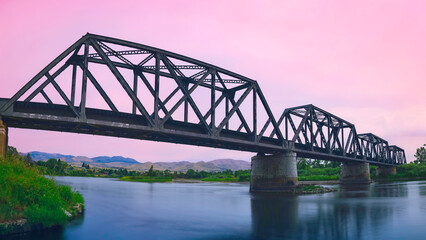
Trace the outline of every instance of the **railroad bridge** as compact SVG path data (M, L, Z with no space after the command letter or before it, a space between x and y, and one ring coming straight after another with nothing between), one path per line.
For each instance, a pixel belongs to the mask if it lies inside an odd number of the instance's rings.
M296 157L301 157L341 162L341 182L369 182L369 164L379 166L378 171L383 174L394 174L397 165L406 163L404 150L371 133L359 134L353 124L312 104L284 109L279 118L275 118L257 81L204 62L168 51L124 40L92 34L86 34L51 62L14 95L10 98L0 98L0 152L4 155L7 147L8 127L48 130L130 138L253 152L251 191L269 191L292 189L297 183Z

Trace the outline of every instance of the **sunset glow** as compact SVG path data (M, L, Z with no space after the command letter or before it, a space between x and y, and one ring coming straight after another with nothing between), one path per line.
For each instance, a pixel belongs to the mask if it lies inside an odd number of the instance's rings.
M426 43L426 3L422 1L225 1L119 1L108 3L104 1L20 1L4 0L0 5L0 97L9 98L57 56L87 32L128 40L171 51L219 66L258 81L273 113L278 117L285 108L308 104L313 104L354 124L358 133L373 133L404 149L408 161L414 160L415 149L426 143ZM134 158L139 161L204 161L222 158L249 160L254 153L118 138L22 129L9 129L9 144L18 148L21 152L38 151L88 156L113 156L118 155Z

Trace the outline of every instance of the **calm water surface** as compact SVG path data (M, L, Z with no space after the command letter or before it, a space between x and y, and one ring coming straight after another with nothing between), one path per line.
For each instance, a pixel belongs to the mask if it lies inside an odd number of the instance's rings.
M426 181L374 184L349 188L340 188L338 192L299 196L288 196L280 194L250 194L248 184L216 183L145 183L123 182L114 179L69 177L55 177L59 183L69 185L82 193L85 199L86 210L83 216L62 227L10 238L15 239L143 239L426 239Z

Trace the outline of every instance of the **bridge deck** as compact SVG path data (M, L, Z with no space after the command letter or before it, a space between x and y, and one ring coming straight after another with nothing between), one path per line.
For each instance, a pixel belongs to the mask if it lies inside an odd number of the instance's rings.
M244 151L256 153L262 152L270 154L291 151L296 152L298 157L345 162L350 161L367 162L373 165L384 165L393 166L398 164L393 163L379 162L374 159L364 158L347 154L343 155L339 151L330 152L325 148L320 148L316 147L312 150L304 144L291 144L287 143L283 144L276 139L268 137L262 137L255 143L251 134L243 133L237 131L225 130L218 136L210 136L205 134L203 127L199 124L194 124L171 120L168 120L162 129L158 129L147 126L147 122L145 118L141 116L136 116L126 113L118 113L110 111L86 108L86 121L81 121L73 116L73 112L65 106L41 103L18 102L14 104L13 111L2 113L2 119L8 127L45 130L117 137L164 142ZM10 99L0 99L0 109L6 102Z

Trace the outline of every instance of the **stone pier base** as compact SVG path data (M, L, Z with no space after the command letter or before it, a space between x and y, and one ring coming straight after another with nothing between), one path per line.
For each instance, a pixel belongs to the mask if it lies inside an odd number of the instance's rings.
M268 155L259 155L252 157L251 168L251 173L250 192L280 192L293 191L297 185L298 181L297 176L297 168L296 153L289 152L291 153L287 153Z
M0 156L4 157L6 155L8 143L8 131L7 126L2 122L4 121L0 120Z
M396 168L396 166L379 166L376 170L376 174L374 175L379 176L395 175L397 173Z
M343 184L357 184L370 183L370 179L369 164L367 163L343 163L340 168L340 183Z

